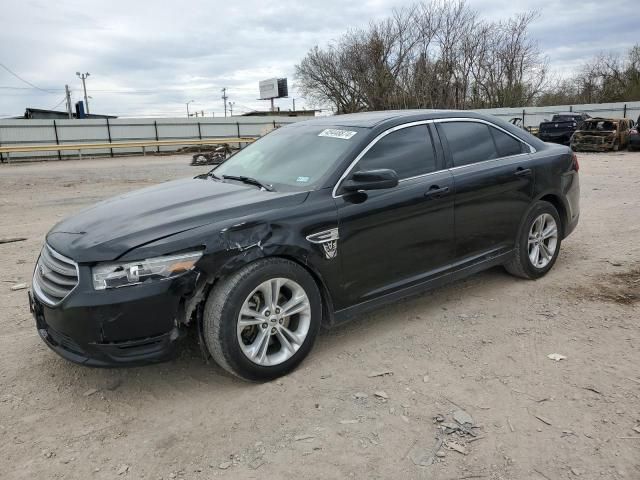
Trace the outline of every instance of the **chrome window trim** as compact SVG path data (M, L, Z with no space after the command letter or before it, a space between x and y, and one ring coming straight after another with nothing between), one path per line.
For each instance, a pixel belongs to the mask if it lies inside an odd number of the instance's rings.
M452 171L488 162L532 154L537 152L537 149L525 141L501 127L489 121L482 119L467 117L453 117L449 118L422 120L398 125L382 132L371 141L357 156L346 169L334 186L332 192L332 198L339 198L346 194L337 195L336 193L340 185L351 172L360 159L382 138L391 133L401 129L419 125L452 122L471 122L482 123L495 128L505 133L528 147L530 151L518 154L490 159L470 164L438 170L420 175L406 178L399 180L399 183L418 178L424 177L445 171Z
M357 156L350 164L336 183L332 191L332 197L337 198L341 197L345 194L336 195L338 188L359 161L376 143L387 135L393 132L406 128L419 125L423 125L433 123L433 118L428 120L422 120L399 125L396 126L382 132L371 141ZM398 181L400 182L437 172L429 172L418 176L410 177Z
M536 153L537 151L533 146L518 137L517 136L492 122L482 119L473 118L457 117L453 117L451 118L434 119L433 123L461 122L471 122L482 123L495 128L510 136L520 142L528 146L530 150L528 153ZM523 153L504 157L497 157L500 158L506 158L514 156L527 154L527 151ZM460 168L458 167L451 167L454 168Z
M455 171L466 168L472 167L476 165L480 165L485 164L490 162L494 162L507 159L510 159L523 156L530 155L530 153L524 153L518 154L490 159L477 162L473 163L450 168L449 171Z
M447 171L449 170L447 169L440 169L442 170L438 170L415 176L409 177L402 179L399 180L399 184L400 183L416 179L421 178L440 173Z

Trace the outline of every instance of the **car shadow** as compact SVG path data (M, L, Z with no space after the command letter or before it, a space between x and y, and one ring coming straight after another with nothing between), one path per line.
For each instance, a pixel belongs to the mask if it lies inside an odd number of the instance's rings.
M232 376L216 365L212 359L206 359L198 344L194 329L190 329L188 334L181 341L175 357L167 362L140 367L110 368L106 369L86 367L72 364L56 356L56 361L43 361L41 367L54 384L61 369L79 379L76 385L76 394L80 396L119 391L146 392L157 398L179 388L181 395L204 389L213 392L254 389L264 384L247 382ZM506 283L514 280L498 267L436 289L384 306L369 313L358 316L345 323L329 329L322 329L312 352L297 370L288 375L299 379L305 377L298 371L327 363L329 359L343 351L353 349L355 344L375 343L377 338L402 325L406 322L421 319L431 322L436 329L440 321L448 321L443 314L446 309L443 305L454 305L458 300L471 296L483 297L497 296Z

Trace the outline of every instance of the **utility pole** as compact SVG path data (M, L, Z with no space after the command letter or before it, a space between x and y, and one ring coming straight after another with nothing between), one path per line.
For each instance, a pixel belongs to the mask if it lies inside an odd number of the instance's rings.
M292 99L293 105L293 112L297 111L296 110L295 105L295 98Z
M81 72L76 72L76 74L82 81L84 93L84 97L86 113L88 116L90 112L88 100L86 86L86 78L90 76L90 73L87 72L83 74L79 73Z
M186 102L187 118L191 117L190 116L189 109L189 104L194 102L194 100L193 100Z
M66 105L68 115L69 119L73 119L72 109L71 102L70 90L68 85L65 85Z
M228 103L230 111L230 115L232 118L233 114L233 108L235 104L235 102L233 102L229 101Z
M227 101L228 97L226 94L227 87L221 89L222 93L223 94L221 98L223 99L224 107L224 112L226 118L227 116Z

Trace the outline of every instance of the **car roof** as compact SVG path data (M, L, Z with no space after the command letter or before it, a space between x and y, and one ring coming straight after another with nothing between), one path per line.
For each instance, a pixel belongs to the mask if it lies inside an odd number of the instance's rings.
M296 124L337 126L371 128L384 124L397 123L452 117L486 118L485 116L470 111L454 110L439 110L413 109L411 110L400 110L378 111L335 115L323 117L319 117L301 122L296 122Z

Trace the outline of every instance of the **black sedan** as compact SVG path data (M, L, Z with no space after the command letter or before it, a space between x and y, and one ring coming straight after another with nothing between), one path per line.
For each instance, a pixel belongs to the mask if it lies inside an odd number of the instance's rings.
M329 327L375 307L501 264L515 276L534 280L546 274L556 262L562 240L577 226L579 215L578 160L568 147L546 144L521 129L497 119L469 112L415 110L365 113L330 117L297 123L275 130L230 158L207 174L162 184L106 200L57 224L48 234L34 273L30 302L40 336L57 353L72 361L91 366L135 365L168 359L189 324L196 328L202 345L222 368L247 380L265 380L281 376L296 367L310 351L321 325Z

